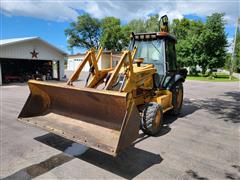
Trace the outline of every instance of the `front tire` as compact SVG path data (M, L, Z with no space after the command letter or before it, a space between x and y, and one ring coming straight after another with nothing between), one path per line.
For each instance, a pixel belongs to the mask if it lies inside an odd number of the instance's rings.
M141 128L144 133L148 135L156 135L161 129L163 125L163 113L162 106L155 102L151 102L146 104L144 109L143 112L141 122Z

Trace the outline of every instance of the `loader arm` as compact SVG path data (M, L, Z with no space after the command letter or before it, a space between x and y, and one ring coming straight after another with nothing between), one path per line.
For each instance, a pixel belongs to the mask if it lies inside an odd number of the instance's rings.
M85 56L83 60L75 71L72 75L67 82L67 85L73 85L73 82L77 80L78 79L81 72L83 68L90 59L89 59L91 55L92 52L90 51L88 51Z
M128 74L129 77L128 73L132 74L133 72L133 60L132 58L136 52L134 50L132 54L131 52L132 51L124 51L122 56L121 57L121 58L113 72L104 89L106 90L110 90L117 79L118 75L119 77L120 70L122 70L124 66L124 73L123 71L125 78ZM120 90L121 92L121 89Z
M96 88L96 86L103 82L103 80L106 76L108 72L112 70L112 68L101 70L99 70L98 66L98 62L102 53L102 48L99 49L97 56L96 57L95 51L92 47L86 54L83 60L70 78L67 83L67 85L73 85L73 82L77 80L79 78L80 74L88 61L90 68L89 73L86 84L85 86L88 87L92 88Z
M95 69L95 66L97 66L97 64L102 52L102 47L100 50L96 58L96 60L93 52L92 55L92 62L96 65L91 67L93 68L91 71L87 80L86 87L95 88L102 83L103 83L104 80L109 73L109 72L114 71L114 72L109 75L111 75L110 79L112 78L111 82L110 84L105 86L105 89L111 89L111 87L110 87L114 82L116 78L118 75L119 71L123 65L124 63L126 67L127 66L130 66L131 72L133 72L133 68L132 63L133 65L133 59L137 51L137 49L135 46L134 49L131 51L125 51L128 53L123 53L123 54L120 61L115 69L111 67L111 68L104 69L100 70L99 69ZM126 63L126 58L130 59L128 63ZM98 74L95 74L94 71L98 71ZM107 87L109 88L106 88Z

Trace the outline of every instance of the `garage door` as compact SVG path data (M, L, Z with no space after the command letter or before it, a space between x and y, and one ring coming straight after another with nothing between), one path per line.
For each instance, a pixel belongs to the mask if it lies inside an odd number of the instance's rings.
M12 59L3 59L1 58L2 75L3 83L15 82L22 81L20 82L26 81L29 79L33 79L42 78L51 79L53 78L53 74L52 61L40 60L32 60Z

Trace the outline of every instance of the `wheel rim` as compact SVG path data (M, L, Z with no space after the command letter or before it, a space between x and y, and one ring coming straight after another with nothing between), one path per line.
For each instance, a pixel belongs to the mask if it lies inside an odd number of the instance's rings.
M183 90L182 89L178 89L177 96L177 102L176 107L179 108L181 107L183 96Z
M158 109L155 119L155 124L154 122L155 126L155 127L159 127L159 126L161 122L161 113Z

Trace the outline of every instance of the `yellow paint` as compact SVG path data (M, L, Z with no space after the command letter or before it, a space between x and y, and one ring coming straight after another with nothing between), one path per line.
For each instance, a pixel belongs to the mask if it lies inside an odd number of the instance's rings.
M91 88L97 88L98 85L105 83L107 75L110 74L110 77L106 84L104 88L105 91L109 91L110 94L112 91L116 91L128 93L132 93L133 94L132 98L136 105L142 105L148 102L156 102L162 105L164 112L172 108L172 93L167 90L158 90L153 93L153 75L157 72L153 64L142 64L138 67L133 58L137 50L135 47L132 52L130 51L123 51L122 55L119 62L115 68L111 68L100 70L99 71L97 63L102 52L102 48L101 47L96 56L95 51L92 47L92 49L88 51L83 61L70 79L68 83L73 81L77 79L85 64L89 62L90 66L93 66L94 68L93 72L90 75L90 77L86 87ZM118 87L117 90L113 88L113 85L117 83L119 79L118 80L120 73L123 77L121 87Z

